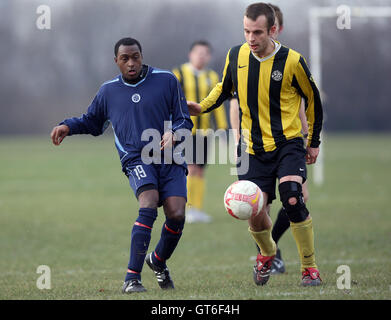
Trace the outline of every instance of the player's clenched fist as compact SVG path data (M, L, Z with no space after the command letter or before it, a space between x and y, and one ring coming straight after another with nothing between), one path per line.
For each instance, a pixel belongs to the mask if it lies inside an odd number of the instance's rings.
M53 144L58 146L69 133L69 127L66 125L60 125L55 127L54 127L51 133L51 137Z

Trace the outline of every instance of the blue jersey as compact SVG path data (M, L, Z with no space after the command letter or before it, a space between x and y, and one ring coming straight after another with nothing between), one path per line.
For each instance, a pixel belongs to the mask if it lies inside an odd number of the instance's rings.
M65 124L71 129L68 135L83 134L90 134L96 136L102 134L110 122L113 128L116 145L123 169L127 162L140 158L142 149L150 141L142 141L142 132L147 129L156 129L162 136L167 129L163 126L165 121L171 122L172 131L183 129L191 130L193 126L188 110L187 103L180 85L175 76L170 72L149 66L145 77L135 84L130 84L124 81L121 75L102 84L86 113L79 118L72 118L64 120L61 124Z

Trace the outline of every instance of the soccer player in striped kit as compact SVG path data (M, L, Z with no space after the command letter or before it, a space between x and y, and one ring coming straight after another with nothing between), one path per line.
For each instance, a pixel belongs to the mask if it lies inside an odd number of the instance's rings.
M261 2L248 5L243 20L245 43L230 49L227 56L222 80L200 104L188 100L189 112L194 115L211 111L236 92L239 103L239 114L241 134L238 152L246 152L249 156L249 171L238 176L239 180L250 180L257 184L263 192L265 203L260 214L249 219L249 232L261 250L257 257L253 272L254 282L258 285L265 285L269 280L272 263L278 250L271 234L272 222L269 215L270 205L276 197L275 192L277 179L280 199L289 219L293 236L296 242L300 260L303 286L316 286L322 283L316 263L312 220L303 198L302 185L306 180L306 164L314 164L319 153L320 137L323 119L323 112L319 92L309 70L305 60L299 53L282 45L271 37L276 30L274 9L270 5ZM306 114L309 127L307 146L303 148L303 137L299 113L302 96L306 103Z
M206 185L205 176L205 169L207 164L208 152L210 146L208 143L208 129L213 128L214 121L217 129L226 129L228 127L224 108L217 108L211 113L205 114L199 117L191 116L194 126L192 130L192 141L193 147L192 158L187 159L189 172L187 181L188 193L188 198L186 216L186 223L193 223L201 222L206 223L211 221L211 216L205 212L203 206ZM189 57L189 61L172 70L177 77L181 85L187 100L196 101L202 100L219 81L219 76L215 71L207 68L211 58L212 47L206 40L197 40L190 45Z
M54 144L59 145L65 137L78 134L89 134L97 136L103 133L110 122L114 132L115 144L118 151L123 171L126 175L139 203L138 216L132 228L129 263L122 291L128 293L146 291L141 282L141 272L145 261L155 274L161 289L174 289L174 284L169 273L166 263L174 251L181 237L185 221L185 208L187 195L186 186L187 167L185 162L179 161L171 154L171 161L166 161L166 155L172 153L174 145L186 131L190 134L193 125L188 110L185 97L177 79L170 71L162 70L143 64L141 44L134 38L123 38L116 43L114 50L114 60L122 73L113 79L102 84L86 113L79 118L67 118L52 130L51 137ZM154 222L157 216L158 206L163 206L166 219L163 225L160 239L153 252L147 254ZM150 145L149 138L142 135L149 132L157 134L158 138L151 153L141 154ZM150 163L152 154L158 161Z
M283 206L279 211L272 230L272 237L278 246L278 242L284 233L290 226L290 221ZM238 145L240 139L239 126L239 107L237 99L234 98L230 100L230 119L232 126L232 128L236 130L236 142ZM279 7L269 3L269 5L275 10L275 24L276 28L275 33L271 35L274 40L277 40L279 35L282 31L284 29L283 14ZM285 264L283 260L280 248L277 248L277 253L272 265L271 272L273 274L285 273ZM304 144L306 145L308 134L308 126L305 111L305 101L302 97L299 114L302 126L302 131L304 139ZM307 181L304 181L302 185L303 198L305 203L307 203L309 196ZM257 245L258 253L260 248Z

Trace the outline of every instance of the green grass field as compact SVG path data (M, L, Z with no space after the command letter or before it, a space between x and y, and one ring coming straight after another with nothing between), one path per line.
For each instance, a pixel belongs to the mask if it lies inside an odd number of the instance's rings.
M287 274L273 276L266 287L257 287L252 280L252 270L255 248L247 230L247 223L233 219L225 212L222 199L225 189L236 177L229 175L230 165L210 165L207 171L208 183L204 209L213 216L213 224L186 224L182 240L168 265L177 288L171 292L161 292L152 273L146 266L143 272L143 284L149 291L136 295L124 295L120 292L127 266L130 241L130 231L138 212L138 206L127 180L121 171L120 163L111 137L71 137L66 139L61 147L52 146L49 137L0 137L0 299L209 299L391 299L391 293L391 135L363 135L328 135L322 146L325 151L325 183L320 188L309 183L310 193L309 209L313 217L317 260L324 283L320 288L300 288L300 274L297 250L290 230L281 240L279 244L287 265ZM337 267L345 264L351 268L351 290L337 289ZM37 269L42 264L51 268L51 290L39 290L35 284L39 276ZM161 209L152 234L151 249L157 244L164 215ZM275 201L271 215L274 220L280 205Z

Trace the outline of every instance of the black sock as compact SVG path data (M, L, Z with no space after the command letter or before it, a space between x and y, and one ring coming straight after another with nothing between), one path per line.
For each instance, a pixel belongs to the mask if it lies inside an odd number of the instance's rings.
M169 219L167 218L163 226L160 239L158 243L152 256L152 262L156 265L161 268L166 268L166 260L170 258L176 247L182 235L182 231L185 223L185 219L179 221L174 219Z
M277 244L279 240L284 233L290 226L290 221L288 217L284 208L281 208L279 212L276 220L273 227L272 232L272 237L273 239L276 243Z
M136 279L141 280L141 273L143 266L145 257L147 252L151 237L151 233L154 222L157 216L157 209L147 208L139 208L139 215L132 229L131 235L130 256L128 266L128 270L126 274L125 281L132 279Z

